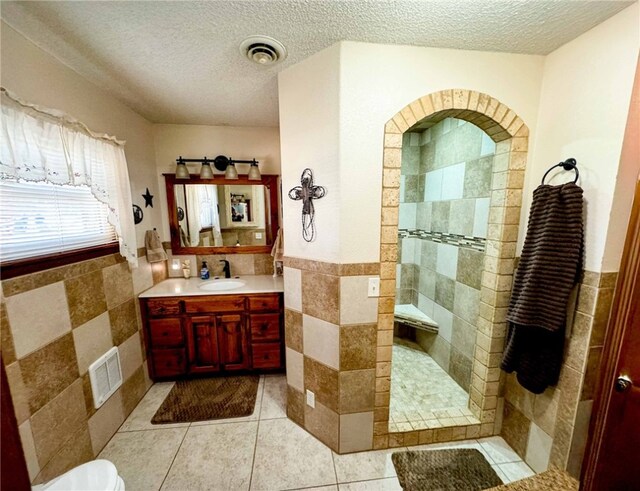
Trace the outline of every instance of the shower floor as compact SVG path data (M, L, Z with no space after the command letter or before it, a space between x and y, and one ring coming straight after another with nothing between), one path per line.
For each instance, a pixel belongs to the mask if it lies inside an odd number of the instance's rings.
M468 408L468 395L417 343L394 337L390 398L390 406L389 429L392 433L434 427L479 423Z

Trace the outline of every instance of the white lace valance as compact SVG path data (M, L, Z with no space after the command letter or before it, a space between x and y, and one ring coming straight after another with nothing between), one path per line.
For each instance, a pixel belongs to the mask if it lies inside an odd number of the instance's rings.
M137 266L136 239L132 211L131 191L123 142L107 135L93 133L81 123L57 111L43 108L23 102L5 89L1 87L2 97L1 114L0 179L14 179L20 181L47 182L60 185L87 186L99 201L106 204L109 210L108 221L114 228L119 241L120 252L133 267Z

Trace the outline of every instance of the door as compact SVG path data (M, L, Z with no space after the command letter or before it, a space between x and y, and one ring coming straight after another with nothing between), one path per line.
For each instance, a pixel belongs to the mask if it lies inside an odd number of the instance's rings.
M220 348L220 363L225 370L235 370L248 369L250 365L248 353L247 330L245 326L244 316L240 314L231 314L227 315L219 315L215 318L218 330L218 340Z
M216 371L220 369L218 345L215 320L215 316L191 316L188 321L191 338L189 345L189 359L190 363L189 372L194 373L209 372Z
M606 339L602 374L599 385L602 389L596 402L582 479L585 490L629 490L640 489L640 278L640 181L638 181L622 262Z

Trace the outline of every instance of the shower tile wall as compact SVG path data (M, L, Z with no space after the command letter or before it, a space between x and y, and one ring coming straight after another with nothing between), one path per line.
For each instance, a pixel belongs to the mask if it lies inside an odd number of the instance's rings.
M396 292L396 304L414 304L439 324L438 335L417 331L417 341L450 376L465 390L469 390L475 341L485 240L487 229L492 172L495 144L491 138L473 124L453 118L448 118L421 133L405 133L403 136L399 226L399 253Z

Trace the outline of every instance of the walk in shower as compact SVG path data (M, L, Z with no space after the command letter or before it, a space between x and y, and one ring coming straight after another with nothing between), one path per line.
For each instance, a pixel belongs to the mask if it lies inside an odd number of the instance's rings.
M468 407L473 365L485 246L487 234L495 144L489 136L472 123L449 117L435 124L426 121L403 134L398 235L398 259L396 279L396 299L390 399L389 431L407 431L429 427L430 421L439 420L441 424L477 423Z

